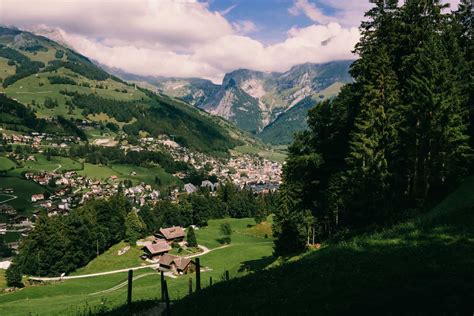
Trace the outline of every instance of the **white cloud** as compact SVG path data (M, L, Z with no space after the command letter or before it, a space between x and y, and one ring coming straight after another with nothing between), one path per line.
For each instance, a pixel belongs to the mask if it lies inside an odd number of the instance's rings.
M252 33L258 30L258 29L254 22L253 22L249 20L241 20L243 21L239 21L232 23L232 24L237 32L241 34L247 34Z
M317 8L316 4L311 3L307 0L296 0L291 8L288 9L289 13L295 16L302 14L306 15L309 18L313 21L321 24L325 24L331 22L335 20L335 18L324 14L321 9Z
M273 45L266 45L246 35L255 31L258 27L251 21L229 22L222 13L210 11L208 4L192 0L138 0L134 1L118 0L1 0L0 23L14 25L29 29L36 29L41 26L55 31L49 35L60 39L83 54L108 66L119 68L128 72L143 75L190 77L204 77L219 83L225 73L239 68L246 68L265 71L284 71L297 64L308 62L325 62L333 60L354 58L351 51L360 37L357 28L341 26L332 19L323 20L325 25L314 25L303 28L292 28L287 33L286 39Z

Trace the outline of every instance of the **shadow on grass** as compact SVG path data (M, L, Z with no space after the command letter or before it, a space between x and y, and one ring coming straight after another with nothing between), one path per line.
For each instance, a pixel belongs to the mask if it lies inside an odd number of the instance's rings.
M474 311L474 208L465 208L434 218L423 218L399 225L383 232L362 236L343 244L336 245L311 253L298 261L218 284L175 304L172 313L182 315L190 314L272 314L353 315L357 314L422 315L452 314L457 315L471 315ZM261 266L270 258L263 258L261 262L257 260L242 264L251 268Z
M267 256L260 259L246 261L242 262L239 268L238 272L258 272L256 271L262 270L267 267L271 264L276 260L276 257L272 256Z

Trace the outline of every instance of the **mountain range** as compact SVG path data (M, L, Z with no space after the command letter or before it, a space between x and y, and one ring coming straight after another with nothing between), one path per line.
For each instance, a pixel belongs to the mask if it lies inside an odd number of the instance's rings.
M216 84L209 80L198 78L182 78L142 77L118 72L116 74L124 79L153 87L162 93L179 98L214 115L220 116L228 120L241 129L247 131L260 137L267 142L275 144L285 144L291 142L293 132L304 129L307 110L319 101L332 97L338 93L343 84L351 82L352 78L349 74L349 68L352 62L345 60L319 64L308 63L295 66L285 72L264 72L245 69L236 70L226 74L221 84Z

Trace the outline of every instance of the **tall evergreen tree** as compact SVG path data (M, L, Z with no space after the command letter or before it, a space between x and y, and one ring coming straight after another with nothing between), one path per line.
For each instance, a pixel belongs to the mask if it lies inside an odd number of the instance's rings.
M195 235L195 231L193 227L191 226L189 226L187 234L187 239L186 237L188 247L197 247L198 245L197 240Z

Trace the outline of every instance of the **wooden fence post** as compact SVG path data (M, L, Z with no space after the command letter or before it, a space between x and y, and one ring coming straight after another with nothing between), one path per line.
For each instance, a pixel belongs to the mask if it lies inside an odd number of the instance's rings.
M164 273L165 272L161 271L160 281L161 285L161 299L164 303L165 300L164 285L165 278L164 275Z
M200 259L198 258L196 258L196 292L200 290L201 290L201 284L200 267Z
M128 284L127 301L127 305L130 306L132 301L132 288L133 274L133 270L129 270L128 273Z
M226 269L225 274L226 281L229 281L230 277L228 269L227 271Z
M189 290L189 294L192 294L193 291L192 286L192 279L190 276L189 281L189 285L188 283Z
M209 286L212 286L213 282L212 277L212 275L209 280Z
M166 307L166 315L169 316L171 315L170 306L170 301L168 289L166 279L163 284L163 288L164 292Z

